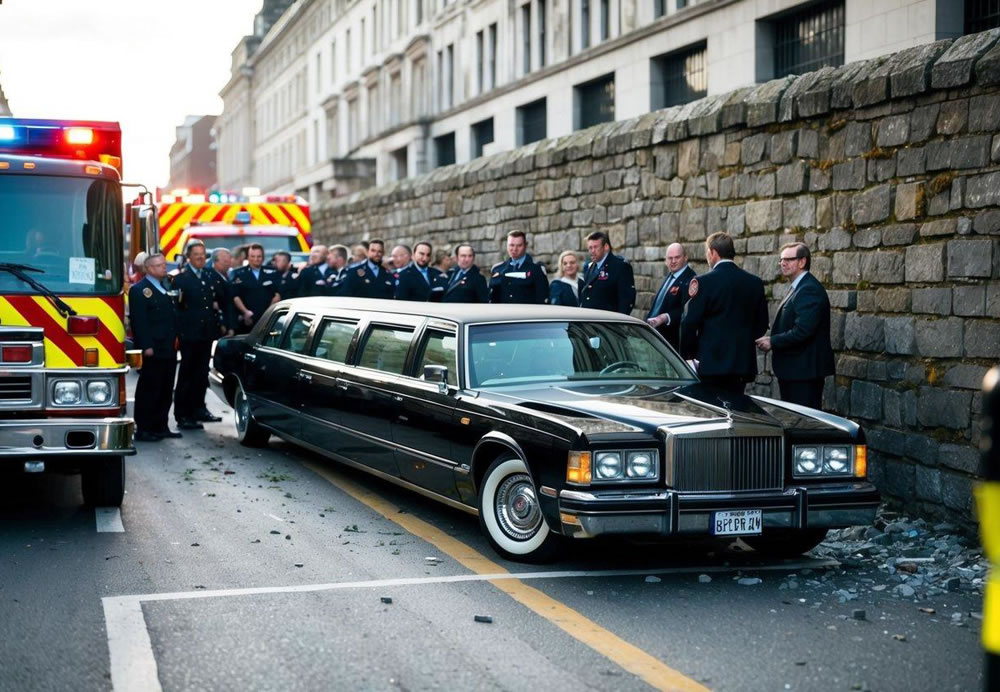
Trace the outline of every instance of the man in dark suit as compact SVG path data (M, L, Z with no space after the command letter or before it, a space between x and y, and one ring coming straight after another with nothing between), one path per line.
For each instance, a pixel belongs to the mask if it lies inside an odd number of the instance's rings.
M263 267L264 250L261 245L254 243L249 246L247 253L248 265L240 267L233 272L231 284L233 289L233 304L241 317L237 331L243 333L248 333L271 304L281 299L278 289L278 274L275 269Z
M338 296L343 294L345 279L346 281L349 251L347 247L343 245L334 245L329 250L327 257L327 262L330 267L325 279L326 284L323 295L330 296Z
M228 278L228 273L233 261L232 255L227 248L217 248L212 251L211 267L206 266L209 270L209 277L214 286L218 301L218 311L217 320L220 326L219 336L233 336L237 325L237 319L235 307L233 303L233 290Z
M448 284L441 302L466 303L486 303L489 299L489 292L486 282L479 269L475 264L475 250L471 245L463 244L456 247L456 264L450 271L448 275Z
M432 247L429 242L421 241L414 246L412 256L413 261L399 272L394 296L396 300L403 300L424 302L429 301L440 302L447 286L447 280L440 270L429 265L432 257Z
M526 252L526 237L524 231L516 230L508 233L507 240L508 260L493 266L489 283L490 303L546 304L548 298L549 287L544 268L533 260Z
M681 353L685 358L695 360L699 376L702 381L733 392L743 393L747 382L752 381L758 372L755 340L767 332L768 316L763 283L759 278L741 269L734 263L735 251L732 238L727 233L717 232L706 238L706 259L712 270L689 281L689 300L681 321Z
M613 255L609 237L604 232L596 231L587 236L587 243L590 260L584 270L583 284L580 294L580 307L613 311L628 315L634 306L636 294L633 272L631 265L621 257Z
M780 251L780 268L783 275L791 284L777 311L770 336L762 336L756 341L759 349L772 352L772 369L777 377L782 400L821 410L825 377L835 373L834 359L830 338L830 303L825 288L810 272L811 254L805 243L794 242L784 245Z
M291 259L291 255L288 251L280 250L273 255L273 266L278 273L278 292L283 299L292 298L297 296L299 291L299 274L292 265Z
M142 351L143 358L135 395L134 416L136 427L135 440L153 442L167 437L178 438L183 434L170 431L167 425L176 368L176 317L173 291L165 286L167 267L164 255L157 253L148 256L144 263L145 277L129 289L129 316L136 347Z
M672 243L667 249L665 261L668 272L654 298L651 308L646 317L647 323L657 329L676 350L680 350L680 327L683 310L689 299L688 290L689 281L697 275L689 266L685 248L679 243Z
M348 268L342 295L353 297L392 299L395 291L395 281L393 275L381 265L384 254L384 242L378 238L369 241L366 262L352 265Z
M326 279L330 268L328 261L328 248L324 245L316 245L311 249L309 263L299 274L298 283L298 295L304 297L325 295L327 284Z

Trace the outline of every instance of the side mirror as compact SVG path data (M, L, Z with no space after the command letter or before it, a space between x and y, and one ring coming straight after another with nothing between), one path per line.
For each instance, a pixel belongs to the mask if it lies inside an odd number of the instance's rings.
M438 388L441 393L447 393L448 387L448 367L440 365L424 365L423 378L425 381L438 383Z
M130 211L131 217L129 226L131 235L130 240L131 252L136 254L140 251L151 253L159 251L159 228L157 210L154 204L132 204Z

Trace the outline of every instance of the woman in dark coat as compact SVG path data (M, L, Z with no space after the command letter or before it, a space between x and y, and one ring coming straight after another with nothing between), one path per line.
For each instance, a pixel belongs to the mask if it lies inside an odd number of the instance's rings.
M574 307L579 307L579 296L583 283L583 279L578 277L579 269L579 261L574 251L568 250L561 253L559 257L559 275L550 285L550 304Z

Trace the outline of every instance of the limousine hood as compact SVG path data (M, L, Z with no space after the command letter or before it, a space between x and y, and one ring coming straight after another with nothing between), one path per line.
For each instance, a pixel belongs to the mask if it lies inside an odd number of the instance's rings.
M581 420L612 421L652 432L661 427L681 427L693 424L729 420L733 422L772 426L783 429L854 432L857 426L845 419L818 411L762 397L735 394L699 383L679 386L621 383L595 384L590 383L524 387L513 391L505 388L503 394L526 408L569 419L580 428Z

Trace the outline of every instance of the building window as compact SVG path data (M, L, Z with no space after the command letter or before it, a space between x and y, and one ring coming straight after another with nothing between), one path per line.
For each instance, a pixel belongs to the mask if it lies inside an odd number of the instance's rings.
M653 0L653 12L655 18L660 18L666 14L666 0Z
M580 22L581 34L581 42L580 40L581 49L586 50L590 45L590 0L580 0L581 12Z
M521 11L522 58L522 74L528 74L531 70L531 8L530 3L522 6Z
M471 128L472 134L472 158L477 158L483 155L484 146L494 141L494 132L493 117L473 124Z
M336 67L337 63L336 46L336 42L332 40L331 45L331 59L330 63L331 83L336 83Z
M438 110L440 111L445 109L445 104L444 95L445 91L444 86L445 81L444 64L444 55L443 51L437 51L437 90L436 99Z
M392 168L391 174L392 180L400 180L405 179L408 175L408 152L407 147L403 147L390 153Z
M435 158L437 167L454 164L456 160L455 147L455 135L453 131L452 133L442 135L434 138Z
M493 23L488 27L489 43L489 58L488 62L489 80L489 88L495 88L497 84L497 24Z
M544 139L547 135L547 116L546 99L542 99L519 107L516 110L517 146L523 146Z
M379 132L380 125L379 108L377 86L372 86L368 91L368 136L373 136Z
M389 85L389 126L397 126L402 120L402 82L400 73L396 72L390 76Z
M537 14L538 36L538 63L539 67L544 67L546 63L546 5L545 0L537 0L537 5L536 10Z
M613 74L609 74L591 81L574 87L574 114L575 130L584 129L600 123L611 122L615 119L614 113L615 83Z
M355 98L352 100L348 101L348 129L347 133L348 141L348 148L352 150L358 145L359 121L359 100Z
M965 11L964 15L965 25L965 34L976 33L1000 27L1000 2L996 0L965 0Z
M651 109L656 110L689 102L707 96L706 46L704 42L673 53L651 58Z
M843 1L810 7L805 10L779 18L774 23L775 48L774 63L774 77L779 78L792 74L802 74L820 69L825 66L837 67L844 63L844 52L845 20L844 5Z
M449 44L446 48L446 91L447 107L450 108L454 105L454 73L454 44Z
M477 84L477 93L482 94L485 90L485 55L484 34L483 30L476 33Z
M600 40L605 41L609 38L610 26L610 0L600 0Z
M425 60L422 58L413 64L412 73L412 83L411 104L412 112L414 117L421 117L427 114L427 101L425 93L426 73Z

